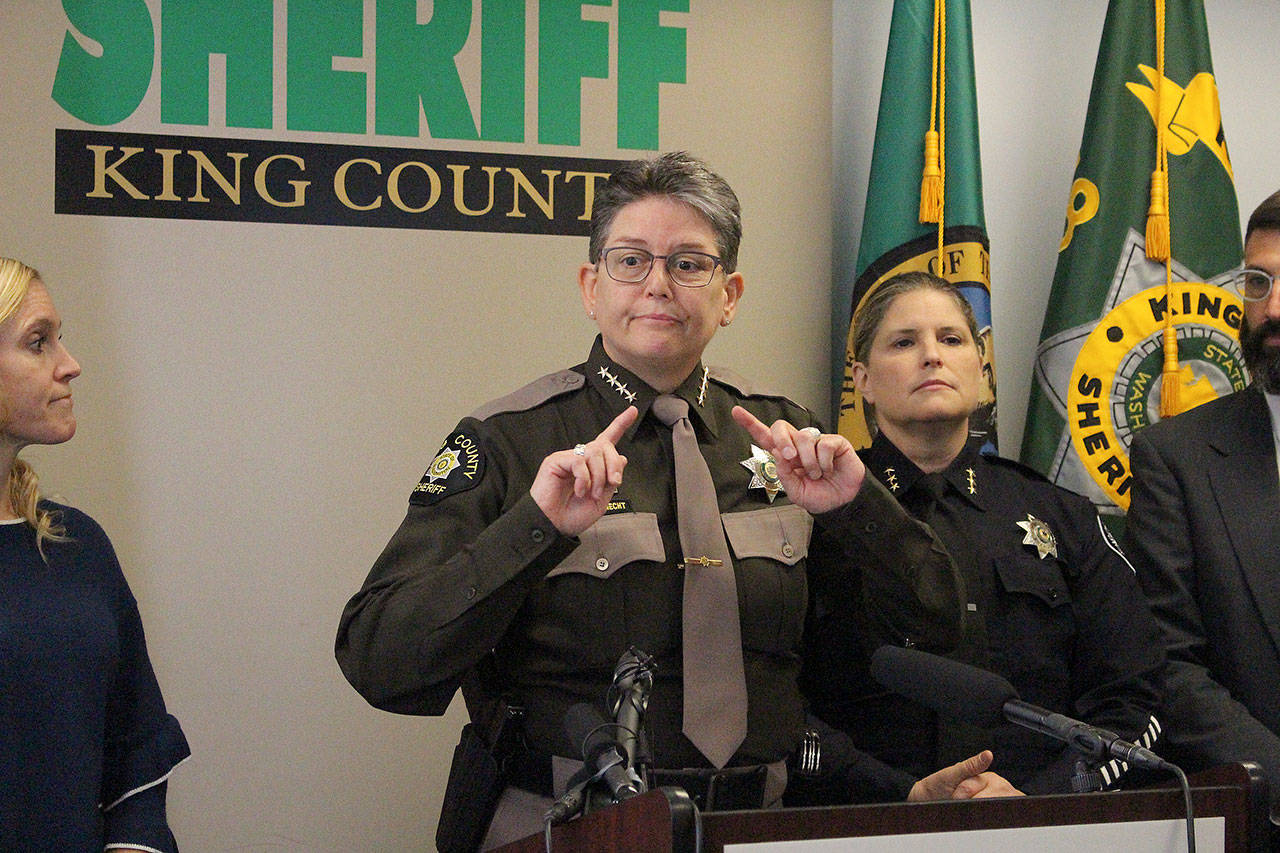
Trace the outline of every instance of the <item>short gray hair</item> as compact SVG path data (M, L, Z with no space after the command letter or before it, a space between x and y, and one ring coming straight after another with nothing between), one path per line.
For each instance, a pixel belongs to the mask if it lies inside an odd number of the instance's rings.
M701 214L715 234L719 257L727 274L735 271L742 230L739 200L729 184L704 163L686 152L670 152L652 159L626 162L616 169L595 195L590 229L589 260L594 264L600 260L607 234L618 211L629 204L649 197L664 196L687 204Z

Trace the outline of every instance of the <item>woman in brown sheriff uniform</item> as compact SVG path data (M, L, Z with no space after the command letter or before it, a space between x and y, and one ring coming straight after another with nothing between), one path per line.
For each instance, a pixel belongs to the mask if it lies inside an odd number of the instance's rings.
M925 527L912 521L866 471L843 437L821 434L811 413L783 397L755 392L738 378L701 364L702 352L716 331L733 321L745 283L735 264L741 229L738 200L726 182L688 155L674 154L621 166L595 196L588 261L578 270L582 303L600 331L585 363L542 378L464 418L446 439L410 498L408 514L341 617L336 654L346 677L373 706L403 714L442 714L461 683L474 722L496 697L523 714L518 751L504 755L505 785L485 846L537 831L556 788L554 769L583 753L563 732L566 711L579 702L604 708L616 663L633 646L654 657L654 680L643 725L655 768L687 770L687 783L735 768L765 766L767 783L757 805L777 801L785 781L785 762L800 743L807 723L797 683L809 575L821 572L846 591L867 649L886 641L946 649L958 639L961 615L955 567ZM685 409L711 484L711 533L723 544L691 549L681 541L696 506L678 506L680 417ZM916 784L917 797L1006 793L981 754ZM711 697L714 707L694 708L702 678L685 683L692 656L733 637L708 677L723 675L745 691ZM729 582L729 614L689 607L687 578ZM711 622L709 637L684 644L692 615ZM710 716L710 732L690 722L697 713Z
M870 470L915 517L928 521L963 571L967 616L963 641L953 656L1003 675L1026 701L1115 732L1144 746L1155 747L1160 727L1153 714L1161 699L1164 662L1159 634L1138 588L1133 571L1087 499L1056 486L1019 464L983 453L969 433L969 416L977 406L983 381L975 318L966 299L954 286L928 273L907 273L885 281L862 307L854 328L854 381L873 413L877 432L871 447L859 453ZM849 733L857 745L892 764L917 771L979 742L996 753L992 768L1026 793L1071 792L1077 756L1059 742L1008 724L994 731L978 731L938 720L929 711L874 687L847 670L842 662L862 640L849 631L840 595L817 586L804 681L819 717ZM1114 784L1127 768L1113 761L1079 780L1085 789Z

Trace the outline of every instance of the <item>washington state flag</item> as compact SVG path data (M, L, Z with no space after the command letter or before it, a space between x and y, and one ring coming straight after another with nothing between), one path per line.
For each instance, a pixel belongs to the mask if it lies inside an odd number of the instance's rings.
M1165 417L1244 387L1247 381L1236 333L1243 313L1238 295L1224 286L1242 259L1239 215L1213 71L1203 5L1199 0L1164 0L1163 40L1157 34L1156 0L1111 0L1100 44L1077 169L1067 196L1064 232L1037 355L1021 459L1059 484L1087 496L1117 527L1130 495L1129 449L1134 431Z
M958 286L972 305L978 321L986 380L980 408L970 420L970 429L994 446L996 438L994 353L991 331L989 248L983 208L969 0L895 0L889 38L851 307L853 319L868 296L887 278L900 272L930 270ZM871 444L863 402L853 385L851 368L854 358L851 325L846 347L838 429L857 449Z

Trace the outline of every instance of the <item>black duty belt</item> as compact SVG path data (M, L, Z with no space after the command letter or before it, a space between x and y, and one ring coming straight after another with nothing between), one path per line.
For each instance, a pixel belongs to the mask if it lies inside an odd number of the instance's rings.
M677 786L684 789L702 811L718 811L762 808L768 773L768 764L722 768L650 769L649 774L649 787ZM554 797L551 756L521 749L508 758L508 776L509 784L540 796Z

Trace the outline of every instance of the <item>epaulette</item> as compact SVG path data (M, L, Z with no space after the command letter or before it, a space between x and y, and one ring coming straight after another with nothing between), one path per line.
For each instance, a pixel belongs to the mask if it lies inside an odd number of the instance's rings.
M793 406L808 411L805 407L786 395L756 388L750 381L730 369L708 365L708 379L726 387L743 397L759 397L783 400Z
M584 387L586 376L571 369L565 369L542 377L508 394L484 404L469 415L473 419L481 421L498 414L504 413L526 411L557 397Z
M1006 467L1024 474L1032 480L1050 485L1056 485L1043 474L1043 473L1019 461L1000 456L994 453L982 452L981 456L991 464L1001 467Z

